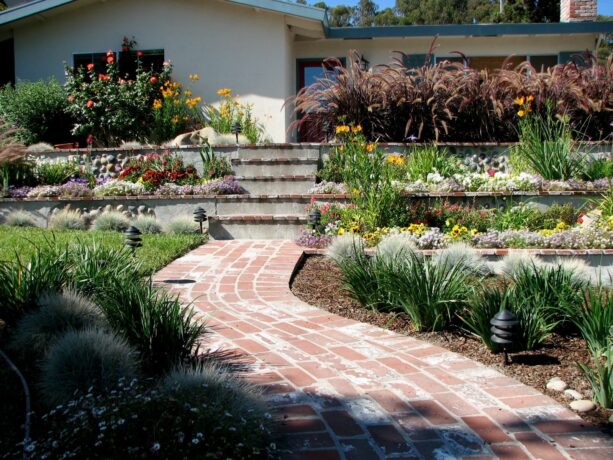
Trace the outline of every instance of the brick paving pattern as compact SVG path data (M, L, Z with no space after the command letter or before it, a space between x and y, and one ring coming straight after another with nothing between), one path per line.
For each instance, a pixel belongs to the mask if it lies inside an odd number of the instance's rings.
M290 278L304 251L290 241L210 241L157 273L156 281L193 280L182 284L167 283L187 301L192 301L202 312L213 332L207 339L209 346L246 354L252 366L251 380L263 386L281 424L281 430L288 445L287 459L307 460L434 459L613 459L613 439L584 423L574 412L537 391L476 362L428 343L335 315L307 304L294 297L289 288Z

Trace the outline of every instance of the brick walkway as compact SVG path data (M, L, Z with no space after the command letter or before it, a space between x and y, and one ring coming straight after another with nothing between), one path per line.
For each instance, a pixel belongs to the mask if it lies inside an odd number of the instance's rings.
M302 302L293 296L289 288L290 278L303 250L289 241L244 241L212 241L166 267L156 277L157 281L183 279L196 281L172 285L188 301L193 301L204 313L215 332L208 339L213 346L242 351L252 357L254 373L251 379L264 385L282 423L282 429L292 449L288 459L442 459L464 458L537 459L613 459L613 442L611 438L584 425L578 416L539 392L478 363L424 342L331 314Z

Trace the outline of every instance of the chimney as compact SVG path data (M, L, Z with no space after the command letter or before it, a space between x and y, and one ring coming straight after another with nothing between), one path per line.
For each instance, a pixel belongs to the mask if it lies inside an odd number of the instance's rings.
M561 0L560 9L560 22L572 22L595 21L597 17L597 0Z

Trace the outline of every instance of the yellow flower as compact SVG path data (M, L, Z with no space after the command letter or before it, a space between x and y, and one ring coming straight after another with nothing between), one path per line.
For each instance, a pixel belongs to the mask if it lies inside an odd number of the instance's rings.
M519 110L517 113L517 114L520 118L525 116L526 112L523 110Z
M336 127L336 134L340 134L349 133L350 131L350 127L345 125L340 125Z
M358 133L362 132L362 128L361 125L358 125L354 127L351 127L351 132L354 133Z
M190 80L194 81L198 81L200 78L198 74L190 74L189 77Z
M191 97L192 95L192 91L190 90L186 90L185 89L184 94L187 97Z
M340 152L344 152L344 146L342 145L338 147L338 149Z
M158 110L162 108L162 104L161 100L157 99L155 99L153 103L153 108L154 110Z
M528 102L532 102L534 100L534 96L530 95L529 96L528 95L526 99L527 101Z
M556 225L555 229L558 231L564 230L568 227L567 224L561 221Z
M390 155L387 157L387 161L390 163L398 165L403 165L405 162L405 160L403 156L399 155Z
M339 235L343 235L345 232L344 227L343 229L342 227L338 229L337 234Z
M217 94L223 97L227 97L231 95L232 90L229 88L222 88L217 91Z
M470 235L474 235L473 236L478 234L479 233L477 229L473 228L472 228L470 233L472 234Z
M366 151L370 153L374 151L375 147L375 144L371 143L368 143L366 147Z
M172 116L171 123L173 124L177 124L179 122L179 118L178 116L174 116L173 118Z
M525 101L525 99L523 96L515 99L515 103L518 105L524 105Z

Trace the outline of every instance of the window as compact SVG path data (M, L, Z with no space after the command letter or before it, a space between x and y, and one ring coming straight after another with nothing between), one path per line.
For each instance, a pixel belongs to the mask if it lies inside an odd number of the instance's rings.
M153 70L157 72L161 72L163 68L164 56L164 49L158 49L156 50L142 50L143 56L137 57L137 51L123 51L118 53L118 68L121 76L130 79L135 78L137 65L137 60L140 59L142 67L147 70ZM94 71L97 73L106 73L106 51L99 53L84 53L74 54L73 60L75 68L80 67L84 67L91 63L94 63Z
M543 56L530 56L529 60L530 60L531 65L535 68L537 72L545 71L549 68L557 65L558 61L558 56L554 55L545 55Z

